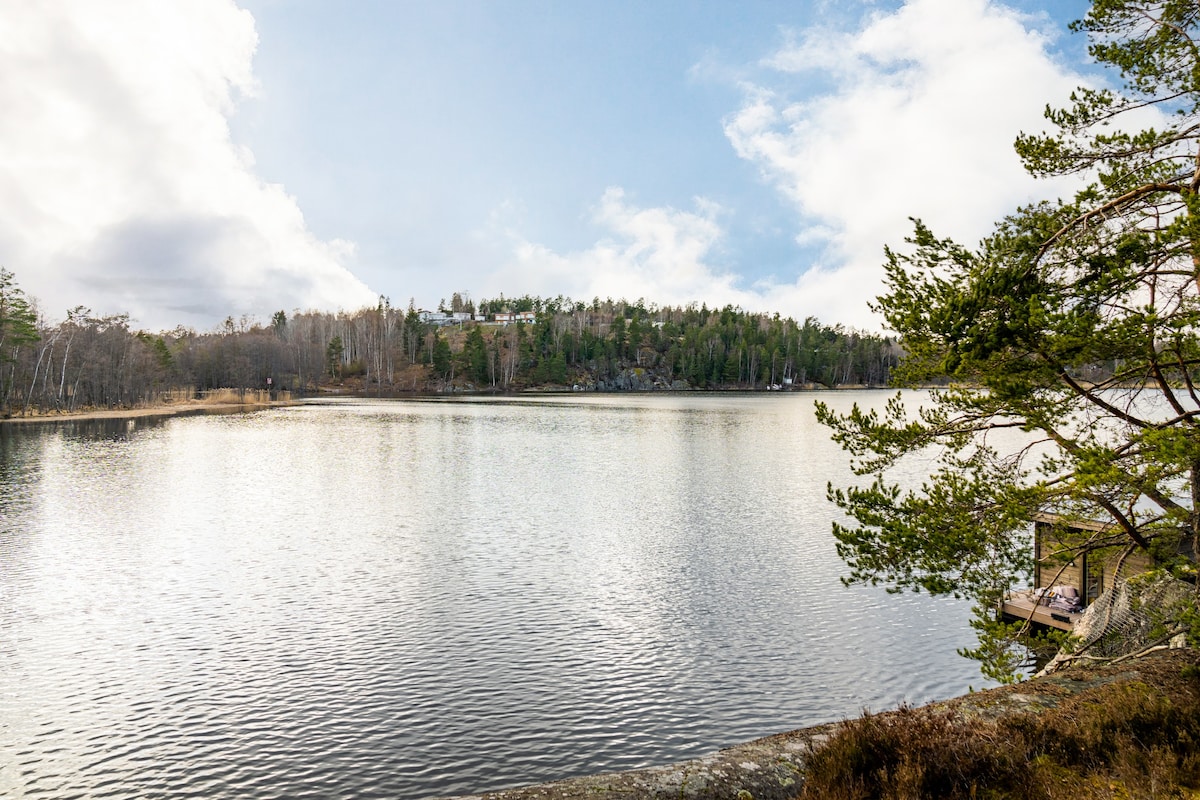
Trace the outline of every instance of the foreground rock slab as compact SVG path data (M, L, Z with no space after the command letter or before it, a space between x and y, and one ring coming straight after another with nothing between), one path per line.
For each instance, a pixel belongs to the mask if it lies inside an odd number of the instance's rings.
M689 761L666 766L576 778L536 785L464 796L452 800L596 800L600 798L627 798L639 800L784 800L797 797L803 788L803 767L808 754L837 730L841 723L830 723L755 740ZM1077 703L1090 703L1107 688L1136 682L1168 695L1200 691L1200 682L1193 675L1200 672L1200 650L1180 649L1154 653L1143 658L1105 666L1078 666L1019 684L982 691L927 706L932 709L966 719L1033 714Z
M824 725L775 735L725 749L693 760L671 765L570 779L545 784L460 797L455 800L566 800L606 798L668 798L752 800L782 800L795 797L802 785L801 766L810 747L817 745L838 723Z

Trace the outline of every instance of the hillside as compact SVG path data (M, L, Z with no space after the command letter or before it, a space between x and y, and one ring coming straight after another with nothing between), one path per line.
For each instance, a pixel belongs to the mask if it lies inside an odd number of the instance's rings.
M596 299L587 304L563 298L484 301L463 311L434 312L396 309L386 302L353 312L275 312L268 323L230 317L214 331L200 332L182 327L154 334L133 328L127 315L96 316L82 306L68 313L67 320L52 324L34 310L9 273L0 271L0 339L6 343L5 369L0 371L0 415L16 416L163 405L165 399L220 389L305 393L340 391L386 396L417 392L564 390L635 391L660 389L777 390L807 386L885 385L902 352L894 339L823 324L812 318L802 321L730 307L715 310L696 304L681 307Z

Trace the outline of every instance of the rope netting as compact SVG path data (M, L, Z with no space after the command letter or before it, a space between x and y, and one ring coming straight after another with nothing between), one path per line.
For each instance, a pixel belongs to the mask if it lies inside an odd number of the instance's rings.
M1149 650L1170 646L1183 646L1187 634L1186 619L1196 606L1196 588L1190 584L1162 573L1147 573L1118 583L1095 600L1073 626L1072 638L1041 672L1046 673L1070 664L1082 661L1118 661L1136 656Z

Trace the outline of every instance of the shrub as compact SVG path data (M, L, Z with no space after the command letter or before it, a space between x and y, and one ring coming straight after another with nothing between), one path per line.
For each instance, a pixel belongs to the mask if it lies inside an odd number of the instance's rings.
M803 797L836 800L934 798L1054 798L1105 797L1140 798L1194 797L1200 786L1200 685L1195 664L1165 658L1140 668L1155 671L1151 682L1128 678L1090 687L1068 698L1045 696L1052 707L1005 714L994 719L933 708L906 709L847 721L827 740L814 748L806 762Z

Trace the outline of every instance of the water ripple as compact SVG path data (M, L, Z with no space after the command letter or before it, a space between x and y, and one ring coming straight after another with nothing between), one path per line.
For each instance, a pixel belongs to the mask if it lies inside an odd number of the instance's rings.
M981 680L953 651L970 641L963 606L840 587L823 485L845 467L800 397L593 398L561 402L350 402L241 416L184 418L106 439L45 429L0 446L0 794L9 797L430 797L674 761L754 737L893 704L956 694Z

